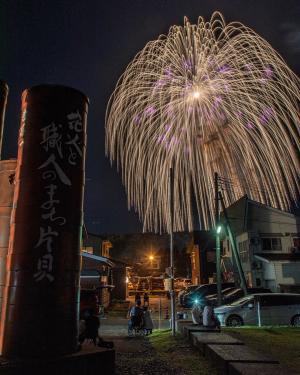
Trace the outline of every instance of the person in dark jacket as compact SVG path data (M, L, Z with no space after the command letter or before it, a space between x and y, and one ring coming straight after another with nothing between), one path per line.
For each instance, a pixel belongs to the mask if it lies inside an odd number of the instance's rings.
M142 301L138 300L135 306L131 307L128 313L129 320L128 323L128 334L131 336L135 328L141 328L143 324L143 318L144 312L142 308L141 307L141 302Z
M91 339L95 345L97 345L99 337L99 335L98 331L100 326L100 322L99 318L95 315L94 315L92 310L87 310L84 316L84 328L83 332L79 335L79 341L81 345L83 343L85 339Z
M148 308L149 304L149 296L147 292L145 292L143 297L144 299L144 306L146 307L147 306Z
M141 303L141 296L139 292L138 291L135 295L135 302L136 304L139 300Z
M145 331L146 335L152 334L152 331L154 327L153 322L151 317L151 313L147 306L144 306L144 308L143 327Z

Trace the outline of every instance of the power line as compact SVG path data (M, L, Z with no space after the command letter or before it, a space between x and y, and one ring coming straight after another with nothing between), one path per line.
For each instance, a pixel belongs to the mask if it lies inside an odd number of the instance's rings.
M223 178L221 177L219 180L222 186L223 185L229 185L237 187L243 189L245 189L245 186L232 182L232 180ZM271 191L271 192L276 193L278 192L276 190L271 188L268 190L261 189L247 186L247 190L251 191L255 191L267 194Z

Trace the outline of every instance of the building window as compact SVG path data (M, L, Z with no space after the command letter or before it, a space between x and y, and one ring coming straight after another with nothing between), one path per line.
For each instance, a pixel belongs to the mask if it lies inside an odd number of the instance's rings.
M109 258L110 256L110 248L112 248L112 243L108 240L104 240L102 243L102 256Z
M262 238L262 250L265 251L282 251L282 249L281 238Z
M155 269L156 270L160 269L160 262L161 260L159 256L154 256L156 257L152 257L154 258L150 260L149 268L151 269Z
M299 237L297 238L293 238L293 246L298 253L300 250L300 239Z
M160 269L160 263L158 259L154 259L156 260L153 260L152 265L153 266L150 268L155 269L157 270Z
M161 265L161 257L159 256L150 255L145 258L143 262L148 269L157 270L159 270Z

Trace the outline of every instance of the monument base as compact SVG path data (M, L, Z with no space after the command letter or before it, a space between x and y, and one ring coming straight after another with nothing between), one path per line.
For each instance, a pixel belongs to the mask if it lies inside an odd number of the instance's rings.
M27 374L34 375L93 375L97 374L102 375L113 375L115 371L115 350L95 347L92 345L87 346L83 346L82 350L72 354L54 358L42 359L5 359L4 357L0 357L0 375L23 375Z

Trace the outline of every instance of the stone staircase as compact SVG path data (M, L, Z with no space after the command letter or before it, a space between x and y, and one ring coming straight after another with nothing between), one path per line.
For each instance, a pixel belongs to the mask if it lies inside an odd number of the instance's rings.
M259 374L264 375L297 375L280 365L278 361L258 349L257 351L247 346L241 341L227 334L223 333L218 329L208 329L202 326L195 325L190 321L179 321L177 323L177 331L181 333L189 339L192 345L196 347L202 356L204 356L213 363L220 375L255 375Z

